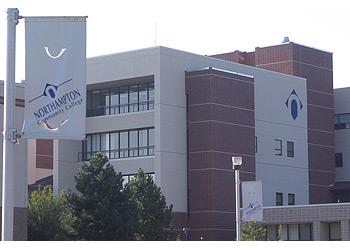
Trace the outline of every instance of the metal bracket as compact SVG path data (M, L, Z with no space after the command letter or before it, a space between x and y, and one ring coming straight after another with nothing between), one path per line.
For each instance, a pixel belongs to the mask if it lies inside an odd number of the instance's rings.
M11 140L13 143L18 144L19 144L19 139L21 138L21 134L19 134L17 133L17 129L13 128L14 129L9 129L5 131L4 129L3 134L5 140Z

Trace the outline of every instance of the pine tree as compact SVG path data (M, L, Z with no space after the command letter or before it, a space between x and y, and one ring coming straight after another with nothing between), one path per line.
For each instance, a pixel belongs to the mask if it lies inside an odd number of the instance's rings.
M123 192L123 182L121 173L116 173L112 165L109 164L107 157L101 154L97 154L91 158L89 164L84 164L75 176L76 188L81 194L72 193L70 201L73 209L77 218L76 222L74 226L78 234L78 239L85 240L132 240L134 236L135 221L133 215L135 212L135 208L129 200L127 195Z
M128 183L126 187L126 191L131 201L136 204L137 210L135 215L137 222L137 226L135 236L136 240L175 240L176 236L169 228L170 223L172 219L172 205L167 206L165 197L161 192L161 190L154 182L152 177L140 169L135 178Z

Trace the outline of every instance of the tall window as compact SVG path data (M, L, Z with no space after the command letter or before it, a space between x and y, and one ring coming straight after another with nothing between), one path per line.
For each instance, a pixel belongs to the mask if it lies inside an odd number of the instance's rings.
M277 192L276 193L276 206L283 206L283 193Z
M110 88L87 91L87 117L95 116L108 115L119 114L131 112L135 112L149 110L154 110L154 83L145 83L143 84L137 84Z
M288 196L288 205L295 205L295 194L293 194L289 193Z
M294 157L294 142L288 141L287 142L287 157Z
M275 155L281 156L282 154L282 140L279 139L275 139Z
M343 153L335 153L335 167L343 167Z
M82 144L82 152L80 156L79 155L79 160L89 160L94 153L100 152L106 155L108 158L113 159L145 156L154 155L154 128L140 128L142 129L137 129L100 133L90 134L86 135L86 140Z

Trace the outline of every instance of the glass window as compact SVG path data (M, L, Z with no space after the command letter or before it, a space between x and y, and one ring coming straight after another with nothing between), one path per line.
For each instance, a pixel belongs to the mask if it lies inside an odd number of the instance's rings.
M148 109L150 110L154 109L154 104L155 94L154 87L154 83L150 83L148 87L148 97L149 105Z
M275 155L281 156L282 154L282 140L276 139L275 140Z
M92 113L92 108L91 104L92 106L91 99L91 91L87 91L86 102L87 103L86 110L86 116L88 117L92 116L91 111Z
M335 222L333 223L329 223L329 240L341 240L341 223L339 222Z
M92 146L91 148L92 152L92 153L96 153L96 152L100 151L100 134L92 134L91 142Z
M129 131L129 157L133 157L138 156L138 131L136 130L132 131Z
M288 141L287 142L287 157L294 157L294 142Z
M134 86L129 86L129 112L137 112L138 110L138 85L132 85Z
M255 153L259 152L258 151L258 145L257 140L257 136L255 136Z
M154 155L155 139L154 128L151 128L147 131L149 132L148 135L148 139L149 153L147 154L151 155Z
M147 153L148 147L148 133L147 129L142 129L140 130L139 131L139 156L143 156L149 154Z
M312 239L312 225L310 224L300 224L299 227L299 232L300 236L299 240L304 241L311 241Z
M295 194L293 194L289 193L288 196L288 205L295 205Z
M110 150L109 144L110 146L109 141L109 133L102 133L101 136L101 152L105 154L108 158L110 158L109 153L109 148Z
M101 98L101 94L100 90L95 90L91 92L91 103L92 115L95 116L101 115L103 114L101 108L100 109Z
M148 109L148 85L146 84L141 84L139 87L139 111L144 111Z
M129 101L128 92L128 86L123 86L125 87L120 87L120 112L118 113L125 113L129 112L129 108L128 105Z
M277 192L276 193L276 206L283 206L283 193Z
M110 133L110 150L111 150L110 154L110 158L113 159L119 158L119 133L117 132L112 132L114 133Z
M110 91L110 113L113 114L118 114L119 112L119 88L112 88Z
M335 167L343 167L343 153L335 153Z
M299 240L299 228L298 224L287 224L288 238L288 240L292 241L296 241Z
M110 113L109 108L110 104L110 100L109 89L102 89L101 92L101 100L100 98L101 102L100 105L101 113L104 115L109 115Z
M120 132L119 137L120 135L120 158L122 158L129 157L128 150L129 147L128 142L128 131L123 131L125 132Z

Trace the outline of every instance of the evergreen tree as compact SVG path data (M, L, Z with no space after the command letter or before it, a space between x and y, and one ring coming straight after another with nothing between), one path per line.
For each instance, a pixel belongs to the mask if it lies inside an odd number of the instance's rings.
M137 209L135 216L137 222L137 226L135 234L135 238L138 240L175 240L176 236L169 228L172 218L172 205L168 206L166 204L166 200L160 189L154 182L152 177L144 172L140 169L135 178L126 185L126 192L130 200L136 205Z
M261 241L265 240L266 236L266 227L262 224L260 224L252 222L245 222L243 225L243 227L241 235L241 239L244 241Z
M134 233L135 223L133 215L135 209L132 203L128 200L128 196L123 192L122 175L116 173L112 165L109 165L107 157L101 154L97 154L91 158L89 164L84 164L75 176L76 188L81 194L71 194L71 204L77 218L74 227L78 234L78 239L85 240L129 240L133 239Z

